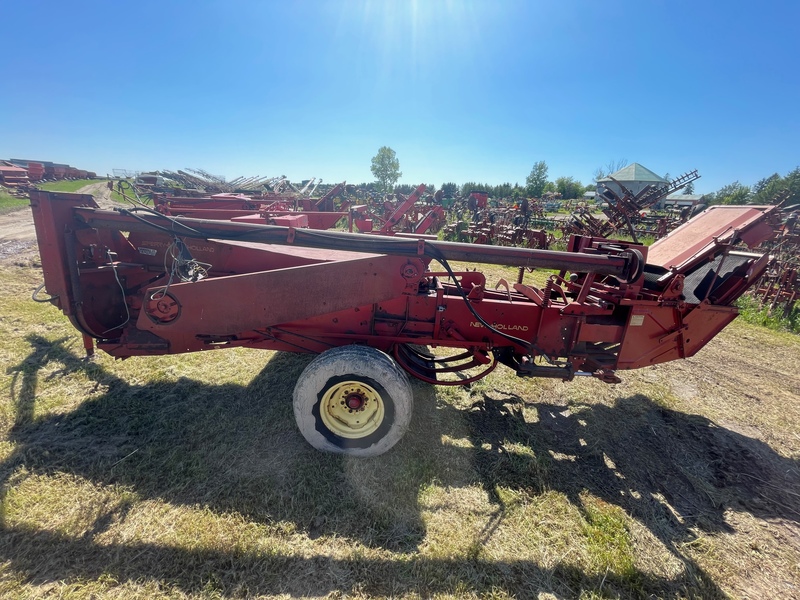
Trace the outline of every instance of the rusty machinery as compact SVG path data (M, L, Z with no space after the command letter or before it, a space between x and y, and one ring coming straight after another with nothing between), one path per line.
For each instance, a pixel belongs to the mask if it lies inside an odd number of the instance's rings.
M752 293L758 300L761 307L768 307L770 313L780 310L783 317L789 317L800 298L800 205L784 206L792 198L789 190L782 190L772 200L775 205L781 208L781 223L777 230L777 235L763 244L758 250L771 253L772 260L766 272Z
M383 201L380 212L375 207L368 204L352 205L351 210L356 228L361 232L391 236L399 233L422 234L434 234L440 230L446 221L445 211L440 204L422 203L427 185L421 184L409 196L399 193L393 194L394 200L387 199ZM437 192L436 198L439 203L442 197L441 193Z
M300 375L293 399L296 419L303 436L318 449L360 455L380 454L396 443L410 423L412 397L407 374L431 384L458 385L478 380L501 364L520 375L570 380L581 375L618 383L618 372L694 355L738 314L733 302L766 271L769 255L736 249L737 243L755 246L773 234L774 207L713 207L649 247L590 236L571 236L566 252L500 247L169 216L145 208L111 211L100 209L89 195L34 191L31 201L48 298L82 333L87 354L98 348L116 357L173 354L241 347L319 354ZM480 271L454 271L450 260L555 270L543 288L521 280L501 292L491 289Z
M445 239L480 244L546 249L554 243L555 237L545 229L535 229L532 225L549 225L553 230L558 227L559 222L554 219L545 219L541 200L524 198L521 205L489 207L488 205L481 208L475 205L469 221L462 220L463 207L456 211L456 220L443 228ZM472 192L472 198L477 192Z
M661 217L649 217L642 212L652 207L670 194L679 190L700 177L695 169L661 186L649 185L635 193L614 178L610 178L621 190L621 195L608 187L601 196L609 206L602 211L608 219L599 219L584 211L573 213L571 217L565 224L565 233L571 233L606 237L622 233L630 236L633 241L637 242L640 235L645 234L660 238L670 229L669 224ZM681 222L673 220L671 229L674 229Z

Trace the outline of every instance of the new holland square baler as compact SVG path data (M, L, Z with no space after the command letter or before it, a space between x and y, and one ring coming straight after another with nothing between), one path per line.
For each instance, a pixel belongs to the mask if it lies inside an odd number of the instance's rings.
M301 433L317 449L363 456L381 454L398 441L410 423L413 396L407 374L429 383L457 386L477 380L501 363L520 375L570 380L576 376L592 376L609 383L619 382L616 371L648 366L694 355L738 315L733 302L766 271L769 256L739 249L752 248L773 235L774 207L715 205L649 247L620 241L582 236L571 236L566 252L490 246L166 216L144 207L102 211L89 195L33 191L31 199L48 300L64 312L82 334L88 355L96 347L118 358L246 347L318 354L301 375L294 391L294 411ZM449 261L519 267L519 280L499 290L489 288L479 271L453 272ZM524 282L525 268L547 269L553 273L542 288Z

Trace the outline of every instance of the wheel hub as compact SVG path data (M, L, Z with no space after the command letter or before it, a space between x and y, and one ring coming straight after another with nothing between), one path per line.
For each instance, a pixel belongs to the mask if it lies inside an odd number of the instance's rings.
M321 398L320 415L325 426L336 435L344 438L355 439L369 436L379 428L384 419L384 405L378 390L363 382L354 380L341 382L331 387Z
M344 401L347 407L352 410L363 410L364 407L367 401L365 397L358 393L353 393L348 395L345 401Z

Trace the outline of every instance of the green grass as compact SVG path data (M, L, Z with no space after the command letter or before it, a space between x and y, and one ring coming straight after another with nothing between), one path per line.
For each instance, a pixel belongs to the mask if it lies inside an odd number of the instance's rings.
M0 188L0 214L6 213L29 206L29 202L27 198L17 198L8 193L4 188Z
M752 296L742 296L736 303L740 310L740 319L750 323L764 327L776 331L796 333L800 333L800 303L797 303L787 315L784 315L784 306L782 305L772 308L769 305L761 306L759 300Z
M703 411L723 411L720 386L745 369L738 369L704 387L719 357L624 374L625 382L615 387L584 379L572 382L520 379L504 368L467 388L437 388L415 383L415 414L408 434L389 454L361 461L312 451L295 428L291 400L293 385L310 357L240 349L116 361L103 353L86 363L79 335L55 307L29 300L42 275L38 270L8 267L0 293L0 360L5 367L0 380L0 528L0 597L141 598L327 597L332 598L721 598L728 594L758 597L738 588L745 573L771 573L771 582L798 581L796 554L772 528L782 512L767 499L750 506L754 496L742 483L748 472L764 479L796 469L794 460L736 430L760 426L740 404L713 425ZM772 445L791 455L797 399L790 391L796 383L765 375L758 384L772 386L755 409L760 418L778 412L782 422L768 430ZM739 323L728 333L733 355L741 355L741 337L754 339L759 355L796 356L800 347L794 340L774 342L759 328ZM492 275L509 276L515 272L498 266ZM698 385L696 397L677 389Z
M42 183L37 185L38 188L47 191L75 192L81 188L94 183L99 183L103 179L83 179L81 180L62 180Z
M127 180L123 180L122 194L119 190L119 186L118 181L115 181L111 194L111 199L119 203L127 204L136 199L137 197L132 184ZM137 198L142 202L152 205L152 199L148 196L147 196Z
M68 180L64 180L53 182L48 182L37 186L41 189L47 191L76 192L80 189L88 185L106 182L108 180L102 179L85 179L72 181ZM128 200L119 192L116 183L111 192L111 199L117 202L127 204ZM123 190L127 196L132 198L135 197L131 188L126 186ZM148 198L141 199L146 203L151 203Z
M103 181L98 179L84 179L82 180L64 180L37 184L37 188L48 191L75 192L84 186ZM0 188L0 214L5 213L29 206L29 200L26 198L17 198L8 193L5 189ZM123 201L121 197L113 197L118 201ZM113 194L119 195L114 192Z

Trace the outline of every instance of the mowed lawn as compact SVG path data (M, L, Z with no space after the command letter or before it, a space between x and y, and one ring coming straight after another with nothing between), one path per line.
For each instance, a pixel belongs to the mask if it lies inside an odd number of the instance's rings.
M170 357L148 357L117 361L102 353L87 363L79 334L56 308L29 299L42 276L36 267L7 266L0 291L0 357L4 366L0 399L0 475L2 482L0 553L0 598L226 598L231 597L430 598L800 598L800 364L800 339L735 322L694 359L621 375L624 383L613 386L585 379L568 382L519 379L503 368L468 388L437 388L415 382L415 413L409 433L384 456L360 460L318 453L307 445L295 427L291 401L293 386L311 356L237 349Z

